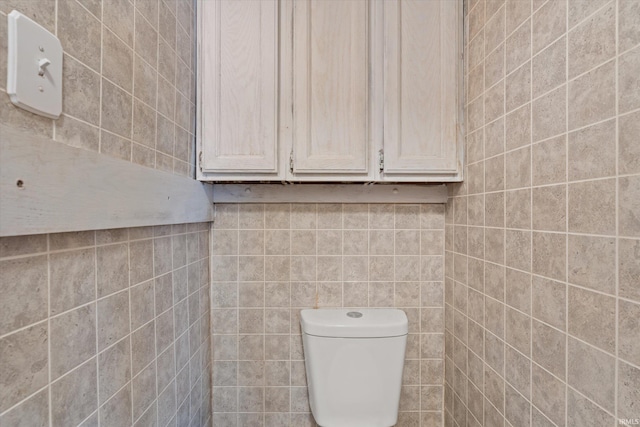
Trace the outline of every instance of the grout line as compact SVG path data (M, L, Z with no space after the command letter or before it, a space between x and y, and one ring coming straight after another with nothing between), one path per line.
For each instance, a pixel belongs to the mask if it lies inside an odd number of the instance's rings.
M530 64L529 105L529 138L528 145L530 148L530 177L529 186L531 187L533 183L533 38L534 18L533 4L531 1L530 18L530 39L529 56L528 60ZM529 399L527 399L529 406L529 424L533 426L533 371L531 357L532 359L533 337L532 329L533 323L533 307L531 307L531 311L528 323L529 335L529 355L525 356L529 362L529 375L528 379L529 383ZM533 190L529 187L529 211L529 228L533 230ZM533 232L530 239L530 269L533 273L533 255L534 251L533 242ZM530 295L530 304L533 305L533 287L531 278Z
M568 0L565 0L565 31L561 37L566 37L564 48L565 60L565 114L564 131L566 135L564 139L565 151L565 166L564 185L565 199L564 203L565 211L565 232L570 231L569 216L569 154L569 140L568 136L569 128L569 116L570 112L569 105L569 61L569 35L568 31L569 25ZM565 297L565 314L564 355L564 378L562 379L564 395L564 423L568 426L568 402L567 395L569 371L569 290L568 282L569 274L569 239L566 233L564 239L565 249L564 283ZM532 214L531 216L533 221L533 188L532 191ZM532 356L532 372L534 362ZM533 328L530 335L533 337ZM531 350L533 356L533 346ZM533 247L531 255L533 256Z
M98 74L99 80L99 96L100 104L98 110L99 111L98 124L99 129L102 129L103 97L103 77L104 73L103 71L104 59L103 61L104 53L104 32L102 23L101 19L97 21L100 26L100 61ZM98 132L98 152L102 154L102 136L101 132Z
M48 391L48 404L49 426L51 427L53 422L53 413L52 408L53 404L51 386L52 383L51 342L52 335L51 330L51 315L50 317L51 309L51 264L50 255L47 253L47 309L46 318L47 326L47 347L48 381L47 385ZM49 251L51 245L50 242L50 234L47 234L46 239L47 252ZM57 0L56 2L56 9L57 7Z
M127 288L128 292L129 316L128 326L129 334L124 338L128 340L129 348L129 367L131 375L127 384L130 384L131 390L130 396L131 410L131 422L133 423L134 419L133 418L134 409L133 404L133 391L134 393L133 384L133 348L132 337L133 333L131 329L132 323L132 288L131 277L132 265L130 232L128 234L126 243L127 245L127 261L129 268L128 275L127 273L128 284Z
M236 273L235 277L236 297L236 326L235 330L236 340L236 352L239 360L240 350L240 337L239 333L240 329L240 290L239 283L240 261L240 257L236 256ZM239 254L240 230L240 207L243 205L237 204L234 205L236 213L236 228L237 226L236 234L237 248L236 250ZM236 412L236 422L240 421L239 415L240 395L240 390L238 378L237 367L236 368L235 382L236 392L236 404L238 408Z
M620 211L619 207L620 197L619 193L620 171L619 159L620 155L619 139L620 135L619 127L620 119L620 108L619 104L620 94L619 74L620 50L619 22L620 8L620 0L614 0L615 44L615 108L615 172L616 176L615 180L615 232L616 236L615 255L615 287L615 322L614 327L615 331L614 358L614 389L613 414L615 419L619 420L619 414L618 410L619 400L619 384L620 374L619 370L620 360L620 290L619 264L620 256L619 252L620 242Z
M95 339L95 348L94 348L96 372L96 411L98 414L97 421L99 427L101 423L99 413L101 406L100 397L100 379L99 370L100 366L99 361L99 325L98 327L99 310L97 298L99 294L98 289L98 260L96 244L97 240L94 232L93 237L94 246L92 250L93 254L94 272L93 274L94 278L94 291L93 304L95 304L95 323L94 327Z

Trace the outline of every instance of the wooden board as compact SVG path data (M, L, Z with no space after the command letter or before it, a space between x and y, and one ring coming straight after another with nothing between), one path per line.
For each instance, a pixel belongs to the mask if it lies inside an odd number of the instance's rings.
M211 221L213 217L211 185L113 158L93 152L79 149L48 139L25 134L0 124L0 236L9 236L45 233L201 222Z
M287 179L294 180L319 179L309 174L336 175L359 175L357 179L369 181L373 178L368 161L370 130L370 84L369 79L370 57L369 27L371 3L365 0L339 1L313 0L296 0L293 4L293 141L293 175Z
M462 33L458 34L461 5L456 1L441 1L437 2L408 0L385 2L385 81L384 85L385 99L384 139L385 163L384 174L413 174L424 176L426 171L430 174L456 174L458 170L457 142L458 134L458 74L462 68L458 41ZM390 180L397 179L391 175Z
M447 203L447 190L445 185L407 185L324 184L215 184L213 192L214 203Z
M274 0L217 0L219 1L198 1L199 65L200 98L198 102L203 156L201 165L203 177L223 178L229 174L250 174L278 179L278 2Z

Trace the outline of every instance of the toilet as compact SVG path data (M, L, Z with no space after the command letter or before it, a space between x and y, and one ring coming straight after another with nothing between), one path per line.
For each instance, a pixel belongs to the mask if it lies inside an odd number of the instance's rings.
M306 309L301 311L301 324L310 406L317 424L322 427L387 427L395 425L397 421L408 327L407 315L401 310L394 309Z

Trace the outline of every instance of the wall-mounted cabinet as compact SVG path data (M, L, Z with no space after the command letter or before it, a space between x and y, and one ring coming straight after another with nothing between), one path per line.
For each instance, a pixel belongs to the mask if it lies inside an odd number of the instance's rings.
M375 0L201 0L198 4L199 82L198 119L199 179L207 181L250 181L435 182L458 181L462 178L461 91L462 1Z

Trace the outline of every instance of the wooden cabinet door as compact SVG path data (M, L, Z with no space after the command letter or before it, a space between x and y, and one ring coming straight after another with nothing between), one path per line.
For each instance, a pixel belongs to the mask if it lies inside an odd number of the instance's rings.
M311 179L320 180L342 179L347 180L364 180L372 176L369 164L370 136L370 97L369 82L370 60L370 0L294 0L293 5L293 49L292 70L293 92L292 97L293 109L292 130L293 146L292 179L297 180Z
M389 181L425 179L420 177L455 175L457 171L457 158L456 149L458 141L457 123L459 102L457 89L459 74L459 10L461 2L452 0L440 1L408 0L384 1L384 168L383 179Z
M278 178L278 0L208 0L200 2L201 84L200 116L202 153L201 166L204 173L211 173L204 178L223 179L226 175L233 179L268 179Z

